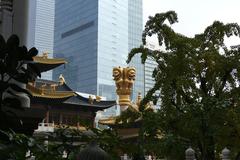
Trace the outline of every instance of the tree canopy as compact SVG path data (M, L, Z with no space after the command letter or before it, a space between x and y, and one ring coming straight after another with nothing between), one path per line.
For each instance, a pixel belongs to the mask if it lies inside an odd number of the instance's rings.
M239 106L240 102L240 87L239 83L240 77L240 48L236 47L230 47L226 45L226 39L233 36L240 37L240 26L236 23L231 23L225 24L219 21L216 21L205 29L203 33L197 34L193 37L188 37L174 31L171 27L174 23L178 22L177 14L173 11L169 11L165 13L157 13L154 17L150 17L146 24L142 37L143 45L138 48L133 48L129 54L127 62L129 63L135 54L141 54L142 63L145 63L147 58L151 59L157 63L152 75L155 81L155 85L148 92L140 104L142 108L150 101L161 100L161 106L157 113L146 113L143 119L145 139L151 137L157 140L155 144L159 145L157 154L174 159L183 159L185 149L191 146L195 149L197 158L207 160L219 158L220 150L227 146L232 150L232 155L235 156L240 152L239 148L240 140L240 110ZM161 50L150 50L145 47L147 36L157 35L159 45L161 46ZM161 131L161 138L156 138L156 131ZM160 95L156 95L156 91L159 91Z

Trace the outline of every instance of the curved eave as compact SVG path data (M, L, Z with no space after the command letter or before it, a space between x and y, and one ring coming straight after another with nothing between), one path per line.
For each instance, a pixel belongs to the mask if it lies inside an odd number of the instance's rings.
M97 111L103 110L109 108L113 106L112 104L108 105L103 105L105 106L101 105L95 105L78 102L80 103L78 103L64 102L63 105L68 106L77 107L81 107L83 109L88 109L92 110ZM67 102L69 100L68 98Z
M27 87L28 90L32 95L34 97L46 98L55 99L68 98L74 96L76 96L75 92L71 91L58 91L46 90L42 90L33 86L28 84Z
M108 125L108 126L116 128L117 132L121 139L126 139L138 137L139 129L140 128L133 125L129 127L122 127L121 124L115 124L116 122L117 117L111 117L107 119L102 119L97 122L103 125ZM132 122L135 123L139 123L137 122Z
M116 123L116 119L120 116L115 116L117 117L112 117L105 119L100 119L98 122L99 124L106 125L113 128L119 128L117 129L123 128L127 129L128 128L139 128L142 122L142 119L140 118L136 119L135 121L129 122L125 124L121 123L123 122Z
M115 125L117 117L109 117L111 118L101 119L99 120L98 123L104 125L111 125L109 126L114 125Z
M36 57L33 57L34 62L45 64L64 64L68 62L64 60L66 59L60 58L47 58L38 56L34 56Z
M68 98L74 96L75 96L74 92L67 92L61 91L58 91L54 92L50 93L52 92L46 92L41 94L37 93L29 92L33 95L32 96L36 97L45 98L55 99Z
M49 104L61 104L68 99L73 96L74 96L73 94L59 95L44 95L36 94L32 94L31 103Z
M62 125L54 125L54 129L62 129L68 127L66 128L76 130L83 131L87 131L87 128L83 126L78 126L80 127L74 126L64 125L60 124Z
M91 104L89 101L89 99L81 96L80 97L77 93L77 96L69 99L68 100L64 102L64 104L69 105L76 106L87 107L97 110L101 110L106 109L112 107L116 105L116 101L98 101L94 100Z
M63 64L64 64L68 63L63 59L59 58L48 58L37 56L35 57L33 57L33 59L35 63L35 64L38 68L40 71L41 72L45 72L53 69Z
M98 101L96 101L96 98L95 100L94 98L92 103L89 103L89 98L86 98L76 93L77 94L77 98L81 101L83 101L83 102L87 104L85 105L94 106L105 106L107 108L111 107L117 104L115 100L107 100L109 101L105 100L100 101L102 100Z

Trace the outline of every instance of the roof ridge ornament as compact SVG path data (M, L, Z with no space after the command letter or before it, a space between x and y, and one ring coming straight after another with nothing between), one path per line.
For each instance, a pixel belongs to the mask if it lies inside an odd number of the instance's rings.
M128 107L131 103L130 96L132 92L132 90L133 84L135 80L136 72L135 68L131 67L129 67L123 68L119 66L120 67L114 67L113 70L113 80L115 81L116 87L116 91L119 97L119 104L121 108L122 111L127 109Z
M50 85L51 89L52 92L56 92L56 87L59 85L57 84L52 84Z
M96 94L95 98L96 96L96 102L100 102L102 98L101 96L97 96Z
M50 54L50 53L46 51L42 53L42 55L43 59L48 59L48 54Z
M138 92L137 100L136 101L136 105L139 106L140 106L140 104L142 100L141 92Z
M94 98L90 95L89 94L89 99L88 100L90 104L93 104L94 100Z
M42 84L40 88L41 92L41 95L44 95L44 91L46 90L47 84L45 83L43 84Z
M65 78L64 79L63 74L60 74L59 77L59 84L62 85L66 83Z

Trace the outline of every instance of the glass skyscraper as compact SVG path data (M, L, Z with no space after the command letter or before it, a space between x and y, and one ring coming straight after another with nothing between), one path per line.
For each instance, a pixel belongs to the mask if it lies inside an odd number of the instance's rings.
M143 21L143 15L142 0L129 0L128 3L128 38L128 51L130 52L132 48L136 48L140 46L142 42ZM129 65L134 67L137 69L136 74L136 79L133 88L133 90L132 95L133 93L132 99L134 100L137 98L138 92L141 92L143 96L144 94L144 66L141 62L141 60L140 55L135 55L131 61Z
M28 24L27 41L27 45L29 48L35 46L38 50L40 55L44 52L49 52L48 57L53 57L53 53L54 23L54 13L55 1L53 0L29 0L28 3ZM51 80L52 78L52 71L47 71L49 72L45 72L40 76L44 79L48 79Z
M64 58L69 62L64 69L60 67L54 72L53 77L56 80L61 73L65 77L66 83L75 90L78 91L103 96L109 99L114 99L116 98L114 81L112 79L112 68L118 66L127 66L126 61L128 53L131 48L139 46L141 42L142 24L142 0L69 0L67 1L55 0L55 23L54 46L54 57L59 57ZM138 67L136 72L140 73L140 69ZM135 66L134 62L130 66ZM144 72L143 67L142 70Z
M150 58L147 58L145 63L144 66L144 85L145 95L146 95L148 91L154 87L155 81L153 77L152 76L154 70L157 66L158 65L157 62ZM146 45L144 46L147 48L151 51L158 50L160 50L160 45L159 47L158 43L151 41L147 41ZM159 94L159 91L155 92L158 94Z

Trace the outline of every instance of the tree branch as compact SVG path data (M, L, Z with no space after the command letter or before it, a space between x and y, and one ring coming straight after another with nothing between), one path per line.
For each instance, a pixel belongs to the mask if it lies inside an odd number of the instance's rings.
M232 71L234 69L230 69L226 71L225 72L225 73L223 77L221 79L222 82L220 87L216 93L216 96L214 97L218 98L220 96L220 92L222 92L224 87L225 87L227 80L227 79Z

